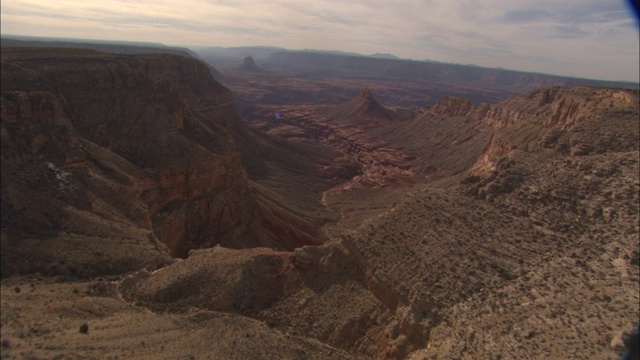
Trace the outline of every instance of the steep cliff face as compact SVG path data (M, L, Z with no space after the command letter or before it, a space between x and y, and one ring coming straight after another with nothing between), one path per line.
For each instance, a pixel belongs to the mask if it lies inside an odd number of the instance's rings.
M206 66L192 59L168 55L117 56L82 50L3 49L2 57L3 125L3 148L8 147L12 150L3 156L3 166L21 168L25 156L32 158L43 157L40 162L51 163L49 169L61 177L72 169L83 174L93 186L75 185L79 192L89 192L84 197L84 209L95 214L99 198L113 205L112 213L129 213L136 227L152 230L153 236L168 246L171 255L185 257L191 248L208 247L219 243L230 244L247 230L255 200L228 127L238 120L230 92L212 79ZM16 172L3 173L3 209L9 189L22 181ZM108 183L114 191L111 195L118 199L108 199L103 191ZM130 196L136 199L136 210L126 209ZM79 207L77 200L62 199L65 206ZM17 198L7 204L26 202ZM34 186L44 194L45 188Z
M155 267L167 262L169 258L149 229L146 207L129 185L136 176L135 167L122 158L78 136L60 98L49 92L19 92L3 91L2 96L1 122L2 168L2 274L33 273L90 276L127 272L143 266ZM96 155L100 155L100 166L96 166Z
M572 88L551 87L541 89L519 96L513 97L503 102L496 104L483 103L476 106L469 100L447 96L442 99L432 106L426 108L422 111L445 116L468 116L496 128L502 128L526 119L547 127L565 127L570 126L578 122L600 116L605 109L618 109L624 111L631 111L637 104L637 91L617 89L580 87Z
M496 129L496 136L486 149L481 160L473 167L476 173L485 173L495 170L501 158L508 156L517 146L522 150L540 146L575 156L599 153L629 151L638 145L638 130L631 119L638 110L638 92L613 89L583 88L568 89L556 88L547 88L503 102L494 106L482 105L472 112L472 116Z
M428 108L429 112L440 115L449 116L451 117L456 116L465 116L469 114L475 107L474 103L469 100L455 97L451 96L445 96L432 106Z
M483 103L476 106L468 100L449 97L445 97L435 105L422 110L423 114L428 113L446 117L465 117L494 129L494 133L478 161L473 167L474 173L487 173L495 170L499 161L513 150L511 145L524 147L540 145L574 155L581 155L614 151L623 151L637 145L637 129L626 119L638 110L638 91L615 89L579 87L571 89L555 87L538 90L512 98L498 104ZM599 133L594 142L594 131Z
M600 115L602 111L610 107L627 107L632 105L634 95L633 91L614 89L604 89L581 87L571 89L554 87L538 90L521 96L515 97L496 105L483 104L469 114L496 128L510 125L524 119L530 119L546 127L567 127L581 121L590 119Z
M55 231L60 225L56 219L47 219L48 212L59 212L63 203L70 203L79 208L88 208L88 198L83 183L88 173L78 138L69 119L65 115L59 101L50 92L11 92L3 94L1 107L2 170L2 206L3 228L13 235L48 226ZM30 208L22 200L30 195L39 202L38 206Z

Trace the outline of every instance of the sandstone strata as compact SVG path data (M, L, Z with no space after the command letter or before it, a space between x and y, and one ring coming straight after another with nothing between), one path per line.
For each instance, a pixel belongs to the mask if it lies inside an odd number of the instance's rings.
M230 92L212 79L207 67L195 60L171 55L120 56L82 50L3 49L2 70L3 110L2 114L3 158L3 195L3 207L25 208L20 212L6 211L2 226L13 243L24 237L4 224L22 223L20 216L40 211L36 204L11 196L13 189L20 189L24 171L27 164L43 177L58 177L68 184L48 185L44 182L31 186L44 198L52 198L55 203L97 216L96 221L125 221L127 225L149 232L140 242L156 248L156 240L168 247L171 255L185 257L190 249L222 244L233 247L262 245L280 248L279 241L289 241L287 237L269 236L242 238L252 222L265 216L254 216L259 205L247 178L238 149L233 140L234 127L242 126L235 110ZM41 225L33 226L47 233L65 231L77 233L79 229L65 228L55 212L40 219ZM250 226L255 234L264 225ZM294 242L298 245L315 241L308 239ZM114 218L114 214L127 214L124 219Z

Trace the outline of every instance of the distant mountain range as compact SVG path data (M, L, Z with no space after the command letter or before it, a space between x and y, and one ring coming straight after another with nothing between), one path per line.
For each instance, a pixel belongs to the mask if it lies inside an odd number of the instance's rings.
M210 47L192 46L188 47L179 47L167 46L162 43L61 38L36 37L16 35L1 35L1 46L64 47L87 48L105 52L131 54L162 52L198 58L217 68L236 67L249 55L263 68L297 70L299 75L326 76L361 76L406 81L419 80L453 82L457 84L466 84L470 82L488 88L501 88L506 85L519 93L546 86L610 86L624 88L638 88L639 84L634 82L593 80L549 74L534 73L498 68L485 68L470 64L465 65L426 60L407 60L388 53L377 53L366 55L350 52L308 49L296 50L270 46ZM214 77L219 80L224 77L213 68Z
M164 53L196 58L208 64L211 74L217 80L227 84L229 79L219 69L236 70L248 56L252 59L253 69L261 69L261 74L285 74L306 79L336 79L379 83L383 82L412 87L411 93L415 95L416 86L420 89L423 100L418 99L410 106L422 106L431 104L443 96L451 95L464 97L476 103L501 101L513 96L537 89L552 86L601 86L634 89L639 87L638 83L596 80L510 70L499 68L486 68L473 65L453 64L427 60L411 60L401 59L391 54L380 54L365 55L348 52L305 49L295 51L279 47L263 46L219 47L173 47L157 43L29 37L25 36L3 35L1 39L1 47L12 46L81 48L116 54L137 54Z

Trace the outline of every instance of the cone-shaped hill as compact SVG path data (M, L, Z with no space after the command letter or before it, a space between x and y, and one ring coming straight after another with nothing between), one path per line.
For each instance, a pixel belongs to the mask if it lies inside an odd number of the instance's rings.
M360 94L356 97L336 107L329 115L331 120L350 124L366 128L371 127L388 125L396 120L397 116L390 110L381 105L374 97L371 91L367 88L363 88Z
M256 65L254 59L250 56L248 56L244 58L243 62L238 68L239 70L249 72L261 72L264 70L262 69Z

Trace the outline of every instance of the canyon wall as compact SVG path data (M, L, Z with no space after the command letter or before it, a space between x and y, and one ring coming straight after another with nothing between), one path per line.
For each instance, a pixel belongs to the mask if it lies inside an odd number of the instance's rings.
M420 110L423 114L427 113L447 117L465 117L494 129L494 133L478 161L473 167L473 173L488 173L496 169L499 161L517 147L524 151L530 146L541 146L572 155L582 155L615 151L625 151L637 145L637 127L633 128L626 119L638 109L638 92L633 90L587 87L577 87L572 89L553 87L541 89L494 104L483 103L476 106L468 100L451 97L445 97L434 105ZM596 132L602 135L593 142L593 136Z
M80 233L78 222L62 213L79 211L99 222L110 223L110 227L131 227L145 234L139 241L163 254L165 245L172 256L186 257L190 249L213 246L219 242L233 247L234 241L245 233L255 209L255 199L230 130L234 122L239 123L230 92L212 79L207 66L193 59L170 55L115 55L75 49L2 49L2 139L3 261L10 258L11 249L18 249L25 238L74 236ZM276 243L245 239L244 246L264 245L278 247ZM37 212L45 213L32 221L26 218ZM92 236L100 230L88 229L83 236ZM121 251L115 241L109 252ZM41 175L34 180L26 171ZM28 230L15 232L16 226ZM50 208L49 203L56 203L58 208ZM139 259L140 264L149 259Z

